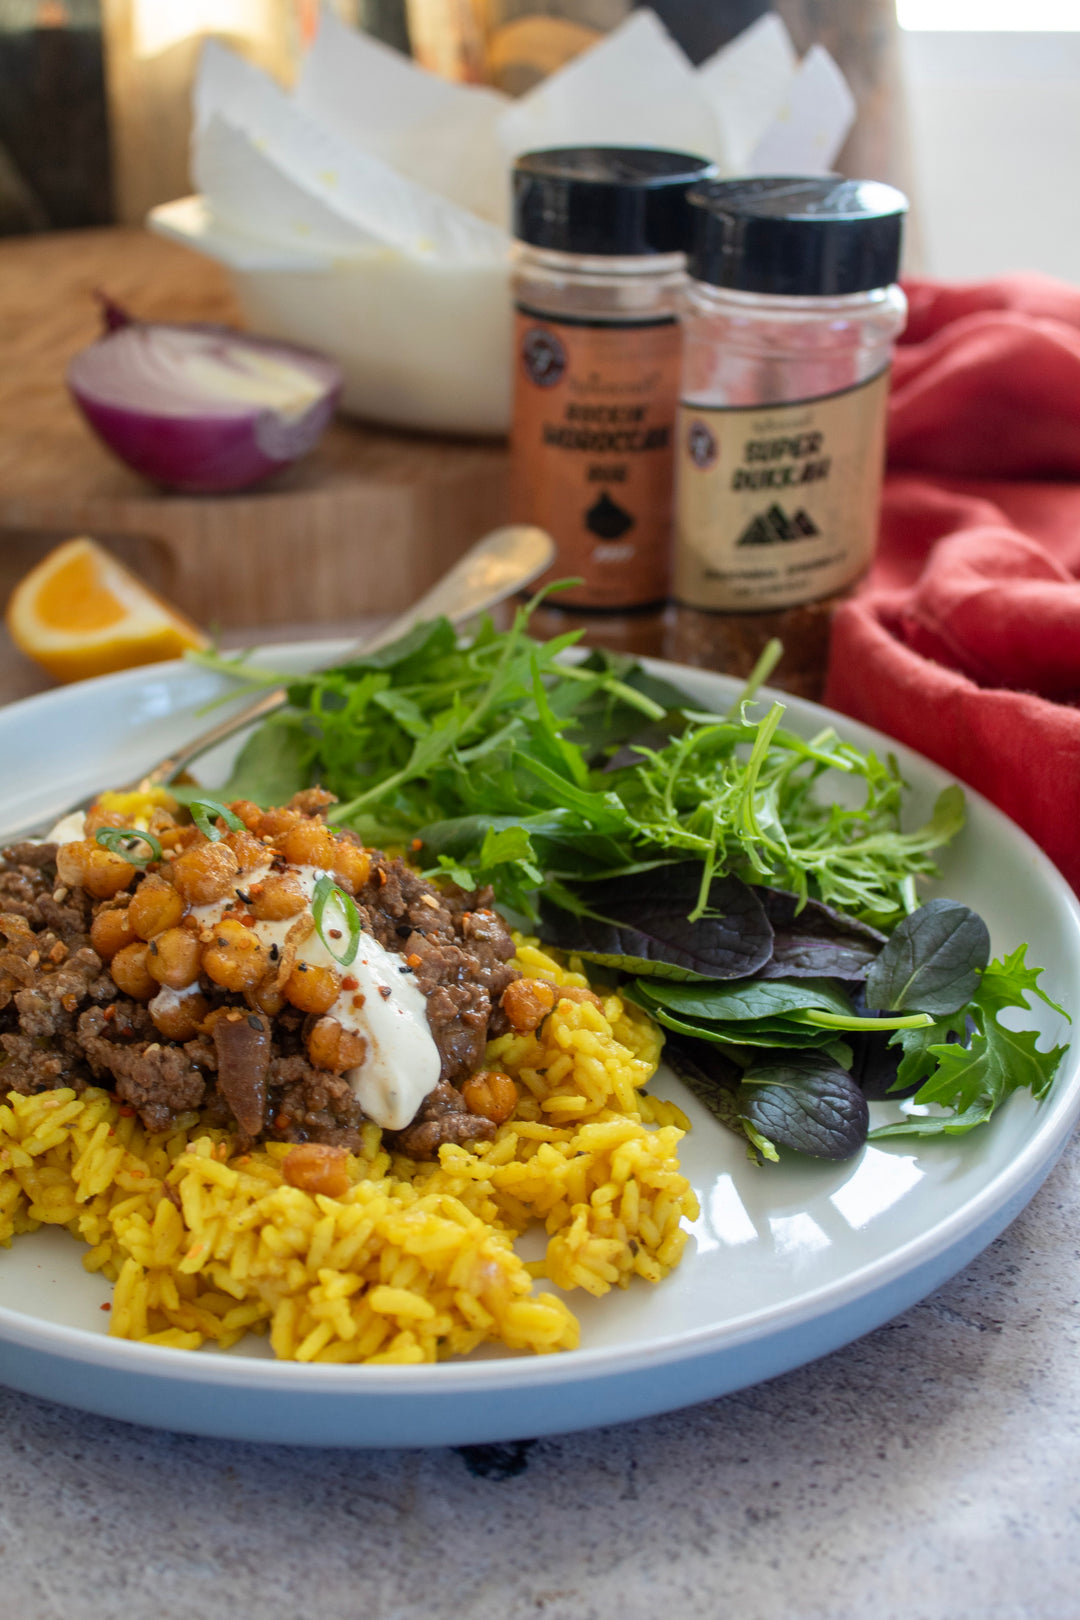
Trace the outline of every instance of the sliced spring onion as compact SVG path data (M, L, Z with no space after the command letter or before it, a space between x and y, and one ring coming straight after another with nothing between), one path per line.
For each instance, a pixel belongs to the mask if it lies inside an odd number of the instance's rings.
M162 845L153 834L133 828L106 826L97 830L95 837L97 843L111 852L119 855L131 865L143 869L153 861L161 861L163 857ZM137 854L132 847L140 841L148 846L149 853L144 855Z
M226 806L212 798L202 798L189 801L188 808L197 827L210 842L218 842L223 835L213 823L218 818L224 819L227 829L236 832L244 830L244 824L239 817Z
M325 874L317 880L312 896L312 914L316 929L328 951L342 966L347 967L354 961L358 951L362 929L360 916L352 898ZM339 949L340 941L333 939L330 929L336 929L339 922L344 939L344 950Z

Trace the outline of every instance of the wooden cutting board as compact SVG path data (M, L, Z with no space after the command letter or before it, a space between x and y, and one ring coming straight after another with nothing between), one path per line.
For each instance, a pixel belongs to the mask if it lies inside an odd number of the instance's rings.
M0 603L27 568L60 539L87 532L102 541L201 624L229 627L340 621L403 610L480 535L505 520L507 452L499 443L408 435L339 419L310 457L247 494L195 497L163 493L127 469L94 437L67 393L63 376L68 359L98 335L99 319L94 293L99 287L138 317L240 323L221 267L139 229L117 227L0 242Z

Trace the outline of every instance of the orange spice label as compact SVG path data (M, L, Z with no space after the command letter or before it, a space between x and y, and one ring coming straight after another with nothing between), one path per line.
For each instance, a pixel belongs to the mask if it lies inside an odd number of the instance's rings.
M749 612L788 607L833 595L851 585L868 568L875 546L885 454L886 407L889 373L887 369L861 384L829 396L767 406L709 407L685 401L678 406L675 595L685 605L704 609Z
M555 597L557 605L615 609L659 602L668 595L671 568L674 431L680 364L680 326L674 317L615 323L549 317L518 306L515 331L516 370L511 483L512 518L539 525L553 536L558 549L555 563L542 582L578 576L584 583Z

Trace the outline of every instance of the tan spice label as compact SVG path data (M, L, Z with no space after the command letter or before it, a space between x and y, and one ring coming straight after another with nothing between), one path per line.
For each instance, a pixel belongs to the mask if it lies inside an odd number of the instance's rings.
M749 407L709 407L681 402L677 427L675 593L679 601L698 608L750 612L790 606L832 595L852 584L869 566L875 547L885 452L885 411L889 379L888 369L842 393L794 403Z
M516 377L512 442L511 513L514 520L535 523L552 534L558 549L555 563L541 582L579 576L585 583L554 598L559 605L615 609L658 602L668 595L671 571L674 434L680 363L680 328L674 317L619 323L550 318L518 306L515 333Z

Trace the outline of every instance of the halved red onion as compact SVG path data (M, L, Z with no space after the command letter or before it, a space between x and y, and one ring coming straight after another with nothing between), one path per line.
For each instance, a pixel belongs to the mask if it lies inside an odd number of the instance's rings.
M146 477L169 488L187 492L212 493L246 488L304 455L316 444L332 417L342 385L340 366L324 355L294 345L204 323L173 324L137 321L104 298L105 334L69 362L67 385L93 429L124 462Z

